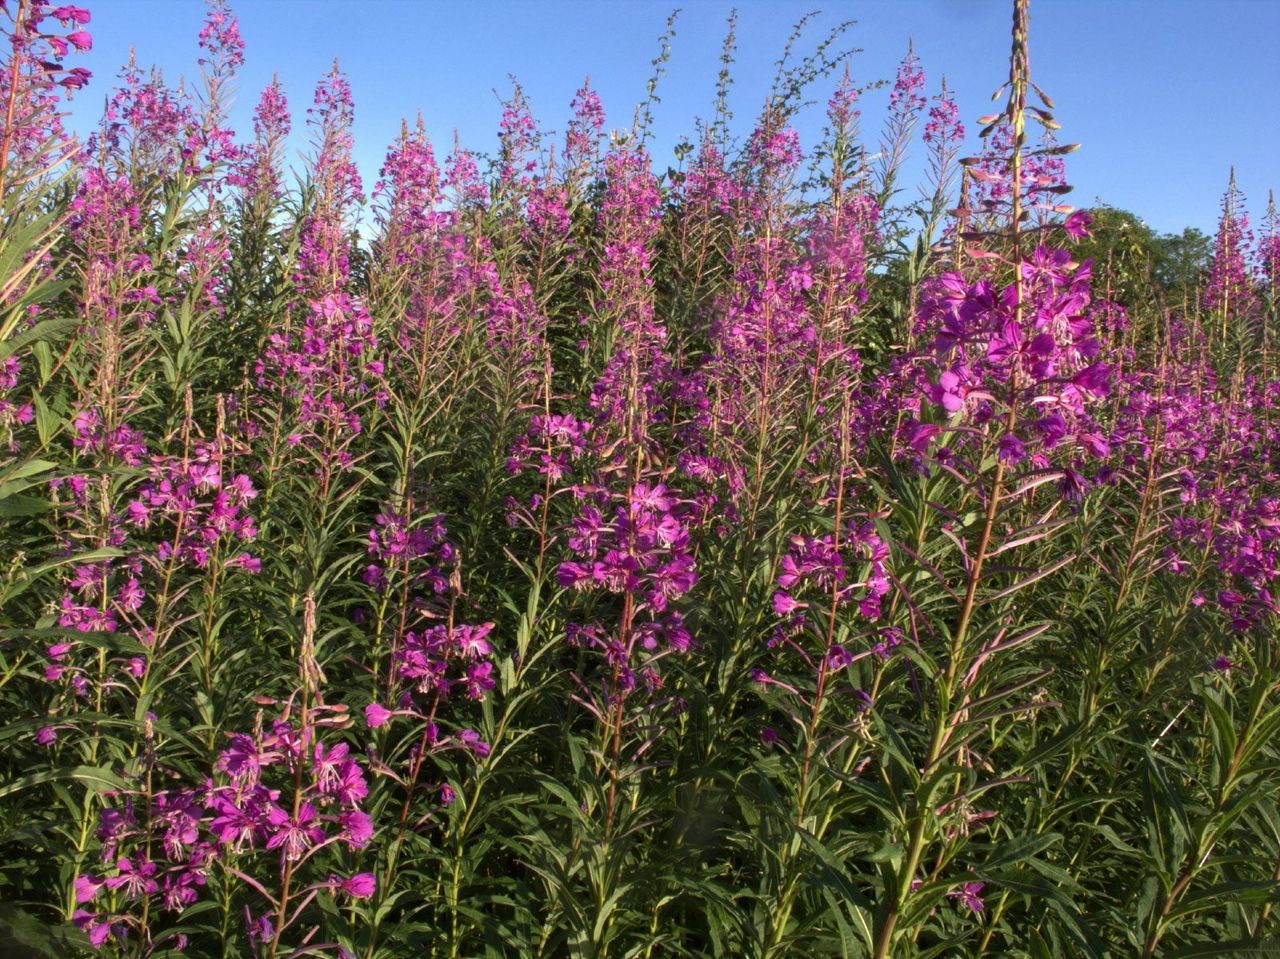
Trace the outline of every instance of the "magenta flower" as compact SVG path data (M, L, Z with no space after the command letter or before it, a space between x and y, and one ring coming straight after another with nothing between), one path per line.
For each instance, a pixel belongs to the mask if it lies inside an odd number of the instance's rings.
M1088 211L1078 210L1068 216L1062 225L1064 232L1069 239L1078 240L1090 236L1089 230L1092 224L1093 217Z
M74 884L77 904L83 904L93 901L104 884L105 880L82 874L78 876Z
M465 682L467 694L470 699L477 700L483 700L486 692L495 687L495 681L491 676L493 669L493 663L486 661L468 667Z
M948 893L951 897L959 899L962 905L976 915L984 912L984 905L981 895L985 885L983 882L965 882L959 888Z
M229 792L215 794L210 803L210 811L214 814L209 823L209 830L219 844L236 848L252 843L262 830L263 825L260 804L253 795L239 800Z
M156 864L149 860L140 860L135 863L131 858L121 858L116 863L117 875L104 880L108 890L123 890L127 899L139 899L159 891L159 883L154 879L157 869Z
M231 736L231 745L220 753L215 768L227 773L234 781L243 786L251 786L257 783L263 763L263 759L257 745L251 737L238 733Z
M104 920L100 915L77 909L73 915L72 920L75 925L87 934L90 945L95 949L100 948L105 944L112 931L110 923Z
M494 623L490 622L477 626L470 626L464 625L456 628L454 637L461 653L468 659L475 659L491 655L492 647L486 638L494 627Z
M345 880L337 880L337 877L331 877L330 882L336 882L341 891L353 898L362 899L371 897L376 889L376 877L371 873L358 873Z
M302 802L296 815L291 815L274 804L268 807L266 818L268 829L273 830L266 843L266 849L280 849L282 858L289 861L297 861L313 845L323 840L325 831L317 825L318 813L310 802Z
M370 816L361 810L350 810L340 814L338 818L342 831L342 838L353 848L363 848L373 838L374 830Z

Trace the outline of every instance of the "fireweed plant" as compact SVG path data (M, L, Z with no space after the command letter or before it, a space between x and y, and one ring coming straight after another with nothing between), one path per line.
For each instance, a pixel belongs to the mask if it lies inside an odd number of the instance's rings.
M540 124L518 85L504 101L494 149L431 143L420 118L405 120L367 194L354 162L352 87L336 62L297 118L308 142L298 174L283 171L298 92L269 83L242 138L227 123L245 47L231 6L212 0L194 48L197 82L176 84L130 59L107 94L99 127L81 144L62 128L63 103L91 80L74 56L92 45L90 10L43 0L4 0L0 100L0 948L5 955L442 957L1257 956L1280 948L1280 610L1280 382L1275 375L1280 232L1274 201L1256 218L1232 173L1204 268L1171 294L1155 263L1103 236L1108 211L1074 211L1052 100L1031 79L1028 0L1014 0L1009 76L977 126L909 47L894 77L860 79L847 23L810 43L807 18L786 41L769 95L739 139L731 94L738 19L730 18L711 106L667 164L648 137L678 20L668 20L640 108L612 113L585 79L559 131ZM803 143L796 117L811 104L825 115L817 143ZM922 156L925 183L903 184L910 155Z

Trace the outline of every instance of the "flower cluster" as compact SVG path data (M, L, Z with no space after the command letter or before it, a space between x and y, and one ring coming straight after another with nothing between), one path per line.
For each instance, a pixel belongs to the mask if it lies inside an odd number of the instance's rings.
M81 874L75 883L78 905L75 920L97 948L113 935L123 942L131 937L151 947L147 903L154 903L156 912L180 914L199 899L215 867L241 874L260 858L274 863L273 873L294 874L326 852L332 860L340 849L361 850L375 834L372 822L361 806L369 792L364 771L345 741L327 745L319 731L344 722L339 713L317 719L314 713L295 720L289 711L255 734L235 733L216 761L213 777L199 787L181 787L126 796L123 804L109 806L102 811L98 835L102 843L102 869ZM370 873L358 873L345 878L311 867L318 876L311 888L363 899L373 894L375 881ZM279 936L267 914L250 924L251 935ZM179 934L175 945L182 950L186 939Z
M59 110L63 96L84 87L92 75L85 67L64 67L64 58L72 53L91 50L93 37L83 28L90 22L90 11L74 5L54 5L46 0L33 0L15 7L7 4L0 10L0 16L7 18L8 52L0 69L0 100L8 105L0 121L0 189L6 183L6 175L37 176L55 167L72 152L74 141L64 131Z
M228 183L241 189L249 205L257 204L269 209L280 198L281 190L279 167L292 122L287 99L278 79L274 76L272 81L263 91L254 112L254 142L241 150L238 161L228 176Z
M556 578L562 586L579 591L600 591L626 597L625 608L617 631L594 624L572 627L568 636L572 642L601 648L623 694L634 686L637 671L651 687L659 684L655 663L660 651L687 652L693 643L679 612L669 605L695 585L697 576L689 535L689 506L664 484L639 482L627 491L611 494L603 490L580 490L582 505L568 532L567 544L576 558L560 563ZM635 655L645 658L637 670Z
M447 538L447 531L442 517L436 516L428 523L411 525L407 519L385 508L377 515L375 524L368 532L367 552L375 561L366 566L362 576L365 582L381 593L386 589L388 567L414 567L412 577L415 591L425 587L425 592L435 596L443 595L449 584L449 572L457 562L456 550Z
M1037 469L1048 466L1048 452L1065 444L1064 451L1080 448L1094 456L1105 456L1110 448L1087 411L1090 404L1107 393L1108 375L1090 313L1090 269L1073 262L1068 251L1041 246L1018 264L1019 279L1000 288L989 280L970 281L960 273L946 273L925 285L917 318L917 334L933 334L934 375L923 387L930 401L954 422L1003 425L998 441L1000 459L1015 465L1028 458ZM917 447L942 430L907 421L911 446Z
M598 158L599 144L605 121L605 116L599 95L585 80L583 85L576 93L571 105L573 115L565 133L563 169L563 177L566 183L580 186L586 172L593 169Z
M349 467L353 456L347 448L352 437L363 429L359 407L370 399L377 401L376 382L385 367L380 359L375 359L377 343L372 320L364 303L343 292L336 292L310 303L299 336L273 332L256 367L259 387L296 402L295 425L287 440L294 447L308 440L319 449L329 453L340 467Z
M73 655L78 645L73 633L115 633L125 629L138 644L139 655L124 658L121 675L137 680L147 673L149 659L164 645L171 625L165 622L168 611L162 604L172 601L175 571L205 572L210 570L259 572L261 560L243 548L258 535L254 516L247 509L258 494L247 474L227 475L229 455L216 445L196 445L188 457L148 456L140 435L123 426L112 433L112 452L128 464L148 463L147 479L104 515L89 479L78 475L54 482L70 491L69 516L97 529L100 544L125 552L124 556L73 565L60 604L57 625L71 634L47 648L45 678L51 682L67 681L78 696L87 697L91 683L90 669L76 664ZM97 421L82 414L78 441L93 445L103 438L89 426ZM149 594L158 606L153 610L143 608Z
M822 536L798 535L791 537L789 550L782 558L777 579L778 588L773 597L773 610L784 621L771 638L771 645L794 642L794 638L806 632L827 637L835 610L851 608L863 619L874 624L881 616L881 600L891 591L886 566L889 550L870 522L847 521L839 538L830 533ZM843 659L847 656L843 648L832 647L837 657Z
M120 73L120 83L109 99L102 120L101 130L90 140L89 151L102 157L102 164L119 175L129 175L140 180L149 175L158 177L174 175L179 171L194 174L199 165L203 137L189 95L168 87L159 72L154 70L147 76L132 57Z
M1253 239L1243 195L1237 188L1233 169L1227 191L1223 196L1222 209L1209 276L1204 289L1204 308L1225 318L1252 317L1258 305L1250 277L1249 260Z
M353 140L351 129L354 119L354 104L349 84L335 62L331 70L316 86L313 105L308 111L314 153L310 171L314 192L313 207L303 219L295 282L306 298L318 298L341 288L349 278L350 226L348 219L361 195L361 179L352 158Z

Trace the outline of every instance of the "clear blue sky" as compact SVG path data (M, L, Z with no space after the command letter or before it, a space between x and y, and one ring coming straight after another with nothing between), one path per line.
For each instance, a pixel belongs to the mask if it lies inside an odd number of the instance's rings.
M1135 211L1162 232L1192 225L1211 230L1231 164L1258 220L1270 188L1280 189L1280 0L1032 0L1032 76L1057 101L1062 141L1083 143L1067 167L1077 206L1103 201ZM445 153L455 129L469 148L490 151L510 74L520 79L542 126L562 130L572 94L586 74L602 97L610 126L626 127L643 92L666 16L677 4L668 0L523 0L432 3L400 0L232 0L247 47L234 120L242 135L250 130L249 114L261 88L278 71L300 128L317 79L338 55L355 93L357 158L369 189L401 118L421 112L439 153ZM889 79L912 37L932 90L946 73L971 132L1007 71L1009 3L999 0L741 0L734 105L740 128L750 125L773 75L773 65L795 20L817 6L824 11L809 34L814 42L840 19L858 19L846 40L862 50L851 63L858 80ZM196 77L196 36L205 10L201 0L85 0L93 13L94 50L74 62L92 69L95 79L73 104L73 128L90 130L132 43L140 63L160 65L168 79ZM666 166L673 146L710 107L729 0L685 0L653 130L657 163ZM867 97L864 134L874 140L887 92ZM809 145L822 122L817 110L797 126ZM829 88L814 91L824 102Z

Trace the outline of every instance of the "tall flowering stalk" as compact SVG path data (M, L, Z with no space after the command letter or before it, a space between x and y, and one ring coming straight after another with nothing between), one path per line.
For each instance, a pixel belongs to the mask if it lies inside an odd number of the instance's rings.
M961 174L958 155L965 139L965 129L958 107L944 77L939 92L931 99L922 137L928 151L929 175L932 190L924 197L928 203L924 231L926 242L933 237L937 225L950 208Z
M603 241L598 318L609 354L588 401L592 420L548 414L535 417L531 430L514 448L510 468L542 473L546 487L520 515L542 526L544 542L550 501L572 498L572 509L556 530L568 553L555 572L560 586L587 595L572 613L565 635L570 646L582 650L574 698L593 716L593 789L583 808L596 840L582 852L594 877L589 886L594 918L581 933L601 952L617 934L609 916L610 904L625 887L624 872L643 801L641 758L661 732L662 658L689 650L692 642L677 606L697 580L689 535L690 507L671 482L661 437L670 424L672 370L665 329L655 315L651 260L661 198L644 149L626 145L615 147L605 158L605 191L598 218Z
M875 197L879 206L886 207L893 197L898 173L904 161L916 126L927 104L925 93L926 79L913 48L910 44L907 53L899 64L890 95L890 106L875 165Z
M832 453L825 506L833 525L831 534L794 534L779 564L772 607L779 622L768 644L776 659L751 675L762 696L786 718L781 730L766 725L759 734L766 749L785 751L793 781L786 832L792 833L777 854L777 868L768 871L762 887L763 920L759 922L760 955L784 955L796 942L791 917L801 896L805 871L812 867L802 832L821 845L837 816L838 797L846 780L866 767L869 732L864 715L875 694L859 688L855 664L869 657L884 661L897 641L897 633L877 630L882 598L891 591L886 564L890 552L869 518L855 514L856 491L852 487L854 456L851 434L853 423L847 401L842 405L839 431ZM823 773L829 768L837 771L831 778Z
M53 191L79 147L62 125L63 98L89 81L87 69L65 67L65 57L92 47L89 10L73 5L56 6L34 0L23 0L0 9L8 49L0 64L0 209L3 213L0 246L6 253L6 266L0 278L0 496L9 497L42 480L54 464L35 455L52 436L47 415L37 424L37 413L49 410L39 391L50 377L45 363L33 377L31 362L53 336L74 325L74 320L50 311L60 286L54 255L67 221L65 205L54 202Z
M88 9L69 4L55 7L47 0L18 0L5 6L9 50L0 73L0 101L3 105L3 127L0 131L0 196L45 174L74 152L75 142L64 133L59 108L63 95L84 87L92 75L83 67L64 67L64 58L74 52L85 52L92 48L92 35L84 28L92 19Z
M857 141L857 95L847 70L827 107L829 171L826 177L827 195L806 224L807 263L812 282L809 292L815 322L809 412L817 418L824 406L830 406L827 416L818 420L829 425L838 414L835 398L854 388L860 364L853 347L861 340L857 322L868 298L867 277L871 251L878 239L879 208L868 192L864 157Z
M900 930L899 923L917 891L937 896L947 865L961 853L969 827L946 829L947 821L968 806L966 781L952 770L971 763L966 742L973 702L984 698L983 669L992 658L1044 631L1042 626L1015 635L1000 626L977 647L972 640L991 629L979 620L987 559L1016 545L1016 535L1002 543L997 524L1000 517L1038 486L1057 477L1064 497L1079 498L1084 478L1072 465L1046 474L1051 449L1060 458L1076 444L1096 455L1105 455L1110 447L1093 429L1085 405L1106 391L1106 367L1094 361L1099 348L1084 310L1090 296L1088 267L1074 267L1067 252L1040 246L1028 255L1023 234L1023 152L1030 86L1027 47L1027 3L1015 5L1009 96L1003 117L995 118L1007 128L1011 148L1005 163L1008 189L994 202L1007 204L1006 257L993 261L1013 272L1012 281L1000 287L985 279L973 285L954 273L937 278L922 300L920 312L925 328L934 329L933 381L925 386L929 399L949 416L947 426L913 430L916 445L936 430L948 431L969 421L975 429L955 436L963 444L939 448L941 467L973 471L976 486L963 482L979 511L975 538L956 541L962 557L962 583L951 594L957 606L953 623L933 625L945 645L936 674L931 675L938 707L930 719L928 747L917 772L911 773L913 798L904 809L903 856L876 917L875 956L888 957L901 937L912 942L919 928ZM1048 574L1043 570L996 593L1007 596ZM927 847L940 845L937 861L918 875ZM1012 488L1007 483L1024 462L1032 466ZM995 464L984 477L978 471L989 456ZM976 897L980 884L965 894Z
M225 308L220 332L223 364L217 385L225 390L241 382L258 357L262 356L275 310L288 302L291 292L285 240L287 229L278 222L284 191L281 172L285 143L293 126L287 98L278 78L274 77L261 93L253 114L254 141L240 148L225 177L232 194L225 202L232 208L228 224L230 257L222 297Z
M1221 212L1211 268L1204 292L1204 306L1218 322L1220 342L1226 339L1229 327L1237 322L1250 323L1257 305L1248 265L1253 239L1244 198L1236 183L1234 167L1230 174L1228 187L1223 196Z
M729 256L734 275L710 330L714 351L707 364L713 455L729 464L730 474L744 477L744 512L754 520L764 499L772 441L805 416L803 401L808 394L810 357L815 335L805 298L814 280L797 244L798 222L794 190L801 154L798 133L785 124L786 115L771 104L766 106L749 141L743 183L733 214L737 224L754 223L756 228L740 238Z
M1274 194L1268 196L1268 207L1263 223L1263 231L1258 244L1258 269L1264 292L1266 310L1262 320L1262 359L1261 376L1264 381L1269 378L1272 368L1270 360L1273 340L1280 322L1280 215L1277 211Z
M291 457L294 449L313 462L320 502L329 504L341 477L355 462L354 442L364 429L368 409L381 404L384 399L379 379L386 370L366 302L349 292L352 218L361 194L361 180L351 157L353 108L350 87L336 65L317 87L311 121L314 149L308 187L309 201L299 227L298 250L293 279L298 298L289 311L289 321L282 331L271 333L255 369L258 388L273 414L270 422L252 429L270 439L268 470Z

